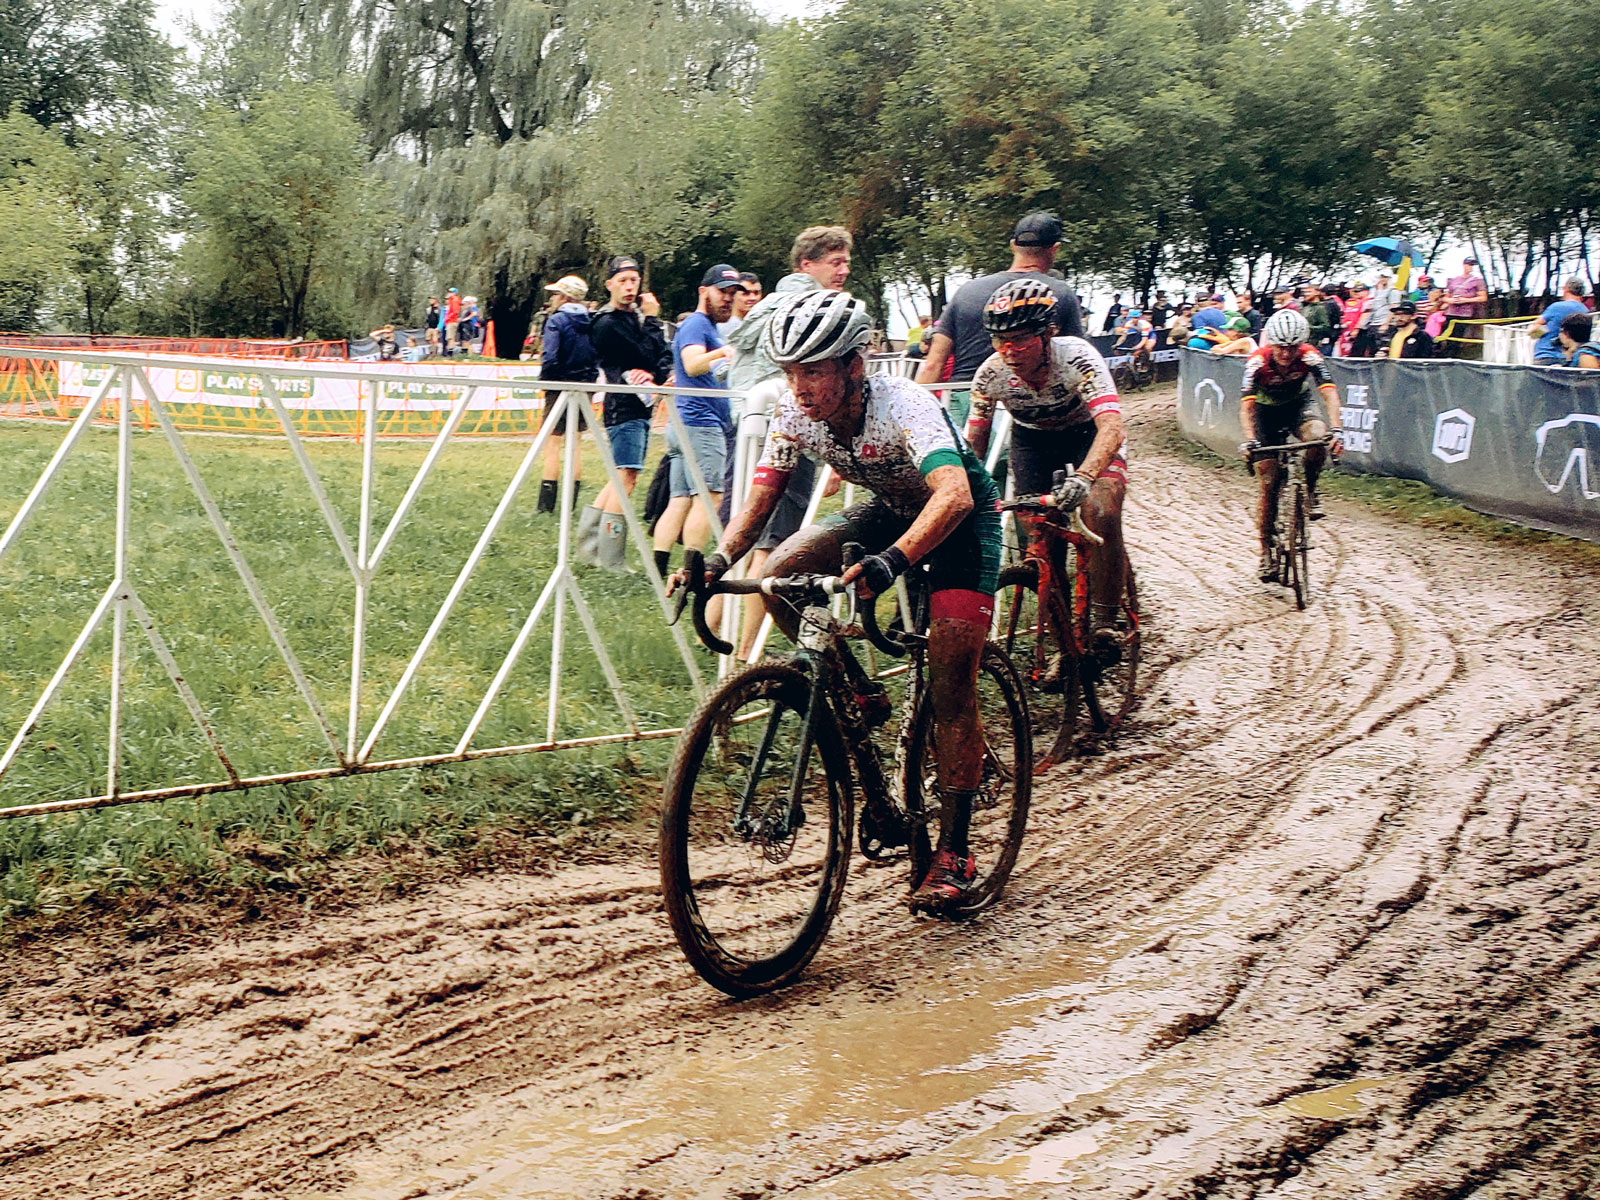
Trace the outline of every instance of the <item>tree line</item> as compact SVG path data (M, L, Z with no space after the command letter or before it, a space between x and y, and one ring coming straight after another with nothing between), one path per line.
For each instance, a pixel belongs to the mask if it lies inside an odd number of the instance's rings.
M427 0L233 0L213 30L179 51L156 31L151 0L0 0L1 328L191 335L343 336L385 323L413 324L427 296L450 284L478 292L506 353L514 353L544 299L543 282L623 250L640 256L669 310L692 307L695 280L708 263L728 260L775 278L795 230L810 223L843 223L857 237L852 288L884 316L889 285L912 285L939 306L948 274L1003 266L1010 224L1027 209L1051 209L1064 220L1063 270L1146 297L1161 277L1257 288L1347 264L1352 240L1386 234L1471 244L1502 285L1525 292L1574 267L1593 275L1588 250L1600 187L1600 55L1584 54L1572 7L1547 0L1358 0L1301 5L1272 0L846 0L831 14L774 26L738 0Z

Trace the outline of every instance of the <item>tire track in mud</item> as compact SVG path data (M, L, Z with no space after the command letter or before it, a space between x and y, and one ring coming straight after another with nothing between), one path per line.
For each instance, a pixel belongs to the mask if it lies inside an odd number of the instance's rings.
M1145 703L1116 747L1042 780L1016 878L1003 904L970 926L909 920L902 869L856 867L838 923L807 980L782 996L731 1006L688 975L659 913L649 846L637 864L468 881L358 914L248 932L217 946L129 946L120 961L65 947L35 952L0 989L0 1179L33 1197L550 1195L595 1197L762 1196L1385 1197L1600 1195L1600 1122L1585 1099L1600 1050L1594 1003L1600 992L1600 624L1592 578L1540 550L1517 550L1514 581L1503 548L1398 524L1339 502L1316 528L1314 604L1305 613L1254 581L1246 479L1170 452L1171 399L1134 402L1129 537L1150 614Z

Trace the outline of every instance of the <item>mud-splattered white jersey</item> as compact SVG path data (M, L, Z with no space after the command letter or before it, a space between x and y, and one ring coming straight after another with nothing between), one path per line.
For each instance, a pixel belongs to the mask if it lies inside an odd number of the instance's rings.
M1044 387L1036 390L1022 380L997 352L983 363L973 377L971 418L979 422L992 420L997 405L1004 405L1018 425L1044 430L1060 430L1091 422L1100 414L1121 411L1116 388L1104 359L1089 341L1075 337L1055 337L1049 343L1050 376Z
M991 493L993 482L935 397L910 379L878 375L865 380L865 412L861 431L851 442L837 442L826 424L806 418L788 392L778 404L755 476L756 484L781 488L802 455L822 461L846 481L868 489L901 517L915 518L933 493L925 476L941 465L960 465L966 470L975 498Z

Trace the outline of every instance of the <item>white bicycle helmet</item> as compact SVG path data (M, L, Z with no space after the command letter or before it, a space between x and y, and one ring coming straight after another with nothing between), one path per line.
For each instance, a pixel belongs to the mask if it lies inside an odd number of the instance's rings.
M867 345L870 338L871 320L863 303L846 292L820 290L785 296L776 303L766 324L763 350L776 365L810 363L842 357Z
M1263 327L1262 334L1262 344L1290 346L1308 342L1310 337L1310 326L1305 317L1298 311L1291 309L1281 309L1268 318Z

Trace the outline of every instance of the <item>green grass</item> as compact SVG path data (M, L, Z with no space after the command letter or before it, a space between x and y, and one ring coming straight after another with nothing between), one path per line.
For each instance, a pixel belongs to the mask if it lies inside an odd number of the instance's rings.
M118 896L179 900L308 888L349 855L469 854L490 830L540 830L631 815L652 788L673 745L668 740L582 751L565 751L58 816L0 821L0 927L59 921L88 906L117 908ZM241 774L264 774L334 763L165 439L143 433L134 437L129 574ZM345 736L354 585L288 447L275 440L191 437L186 442L286 632L338 737ZM112 577L116 441L113 432L88 432L13 553L0 566L0 735L9 740ZM452 750L555 561L555 521L536 513L537 467L375 751L380 759ZM448 449L379 572L369 607L363 729L369 728L527 449L526 442L462 441ZM111 627L108 618L0 786L0 807L100 792L105 786ZM681 725L694 701L685 670L643 576L622 577L578 567L581 585L644 727ZM124 695L123 790L224 777L139 628L130 621ZM475 742L479 746L543 741L550 661L548 614ZM625 726L570 607L558 737L615 733ZM0 424L0 528L9 521L64 433L64 427ZM308 451L353 542L359 513L360 446L320 441ZM427 449L409 442L378 446L374 544ZM585 497L592 498L603 475L589 456ZM711 657L696 650L710 680Z

